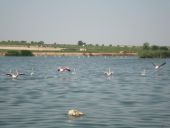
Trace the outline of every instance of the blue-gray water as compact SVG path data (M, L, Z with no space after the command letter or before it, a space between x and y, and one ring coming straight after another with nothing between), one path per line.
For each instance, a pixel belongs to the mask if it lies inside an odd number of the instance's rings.
M67 128L88 128L101 128L105 127L110 128L170 128L170 59L165 60L168 63L156 72L151 62L160 63L164 62L164 59L143 59L119 57L42 57L0 57L0 128L60 128L58 127ZM72 108L76 108L86 114L79 118L72 118L67 116L67 111ZM21 72L27 74L16 79L12 79L5 75L10 69L14 71L17 69ZM74 72L70 72L60 73L55 70L60 66L69 66ZM109 67L115 73L110 77L106 77L103 72L107 71ZM145 69L146 71L146 76L141 76L141 72ZM30 76L33 68L34 74Z

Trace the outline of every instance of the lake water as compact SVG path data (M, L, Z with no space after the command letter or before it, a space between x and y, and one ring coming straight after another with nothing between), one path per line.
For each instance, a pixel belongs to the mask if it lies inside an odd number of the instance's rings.
M158 70L155 70L151 62L157 63L161 63L165 61L165 59L141 59L133 57L0 57L0 128L71 128L101 128L105 127L110 128L170 128L170 59L166 59L167 64ZM74 108L82 111L85 115L78 118L72 118L67 115L68 110ZM11 70L13 71L17 70L27 75L21 76L17 79L12 79L5 75ZM74 72L68 72L60 73L55 70L60 66L69 66ZM105 76L103 72L108 71L109 66L114 73L111 77ZM141 75L141 71L146 70L146 75ZM31 77L30 73L33 71L34 73Z

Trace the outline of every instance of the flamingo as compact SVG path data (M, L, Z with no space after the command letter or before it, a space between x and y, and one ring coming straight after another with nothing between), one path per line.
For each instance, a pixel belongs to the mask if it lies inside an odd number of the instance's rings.
M166 62L165 62L161 64L160 65L152 63L156 70L157 69L158 69L162 66L166 64Z

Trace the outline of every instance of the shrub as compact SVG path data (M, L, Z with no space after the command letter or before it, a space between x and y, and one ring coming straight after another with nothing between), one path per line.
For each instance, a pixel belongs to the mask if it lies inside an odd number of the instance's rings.
M33 56L32 52L28 50L21 50L20 55L23 56Z
M19 56L20 55L19 51L14 50L10 50L6 52L5 55L6 56Z
M138 53L138 54L140 58L166 58L170 57L170 51L158 50L160 51L147 50L148 51L145 50Z
M20 50L22 51L14 50L10 50L6 52L5 55L6 56L33 56L32 52L28 50Z

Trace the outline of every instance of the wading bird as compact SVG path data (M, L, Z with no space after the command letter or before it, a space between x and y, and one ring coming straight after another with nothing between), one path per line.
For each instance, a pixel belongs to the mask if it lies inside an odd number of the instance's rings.
M30 74L32 77L34 75L34 71L32 67L32 70Z
M145 76L146 74L146 70L145 69L141 72L141 76Z
M16 69L16 72L11 72L11 69L10 72L5 75L9 76L10 76L10 77L15 79L18 78L19 75L26 75L22 73L19 73Z
M60 67L56 70L59 72L63 72L66 71L70 72L71 71L70 68L66 67Z
M110 67L108 72L104 72L104 74L108 75L106 76L110 76L114 73L110 71Z
M152 63L156 70L157 69L158 69L162 66L166 64L166 62L165 62L161 64L160 65Z

